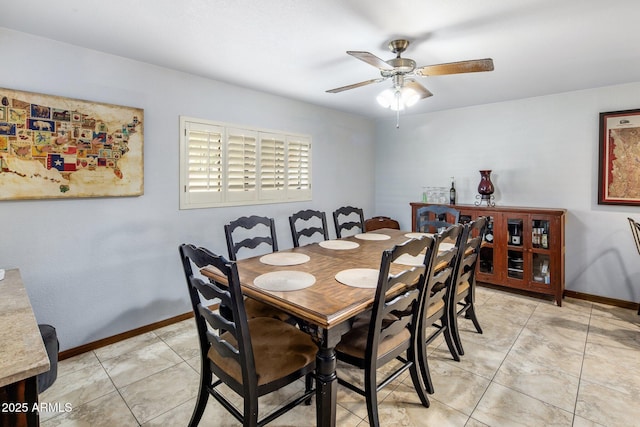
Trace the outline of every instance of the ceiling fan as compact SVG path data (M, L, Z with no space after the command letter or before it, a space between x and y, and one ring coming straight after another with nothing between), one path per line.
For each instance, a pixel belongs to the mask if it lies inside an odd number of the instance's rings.
M379 69L382 77L328 90L327 93L336 93L380 82L389 79L393 80L393 88L385 91L378 96L377 100L384 107L399 111L415 103L419 100L434 95L414 78L418 77L488 71L492 71L494 67L492 59L480 59L416 67L416 62L408 58L402 58L401 54L406 50L410 42L403 39L390 41L388 47L393 53L397 54L395 58L386 61L369 52L363 51L347 51L346 53Z

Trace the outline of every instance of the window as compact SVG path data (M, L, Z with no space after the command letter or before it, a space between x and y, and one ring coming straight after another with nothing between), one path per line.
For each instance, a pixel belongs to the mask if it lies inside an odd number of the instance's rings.
M180 117L180 208L182 209L311 200L311 140L309 136L289 134L264 130L236 127L231 125L184 117Z

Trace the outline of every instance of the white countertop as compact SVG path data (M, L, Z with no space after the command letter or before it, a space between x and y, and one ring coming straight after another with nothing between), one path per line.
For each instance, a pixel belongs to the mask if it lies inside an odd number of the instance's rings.
M18 269L10 269L5 271L5 278L0 281L0 344L0 387L28 378L49 370L50 365L48 356L25 288Z

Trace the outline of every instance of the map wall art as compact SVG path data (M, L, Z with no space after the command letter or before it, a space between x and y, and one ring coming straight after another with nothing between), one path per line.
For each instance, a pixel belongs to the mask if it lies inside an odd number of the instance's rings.
M599 180L598 203L603 204L632 205L640 205L640 110L625 110L610 112L600 113L600 135Z
M0 200L55 198L138 196L143 194L143 109L0 88Z

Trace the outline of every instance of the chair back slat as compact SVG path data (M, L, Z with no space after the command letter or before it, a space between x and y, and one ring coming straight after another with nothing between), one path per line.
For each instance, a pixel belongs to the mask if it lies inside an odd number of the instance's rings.
M239 252L244 249L251 251L256 249L259 245L267 245L269 252L274 252L278 251L278 247L275 228L275 223L273 218L252 215L239 218L224 226L229 258L234 261L237 261ZM250 236L245 237L248 233Z
M294 247L300 247L301 239L304 236L306 244L317 242L318 237L313 237L317 234L321 240L328 240L329 238L328 230L325 213L320 211L308 209L299 211L290 216L289 219Z
M385 309L382 311L386 314L391 314L399 319L404 317L412 315L413 304L419 293L418 289L414 289L403 293L385 304Z
M190 280L191 285L199 291L205 299L210 300L217 298L223 302L229 304L231 301L231 295L227 290L220 288L217 284L213 282L209 283L205 282L199 277L191 277Z
M200 304L197 308L199 313L211 327L211 329L219 331L219 330L226 331L235 331L236 327L235 323L226 319L218 313L212 310L208 307Z
M333 212L333 215L337 238L343 238L343 231L351 230L357 227L361 233L365 231L364 222L364 214L362 209L349 206L339 208Z

